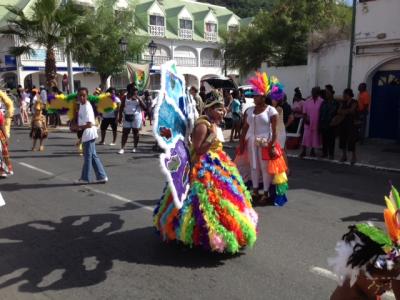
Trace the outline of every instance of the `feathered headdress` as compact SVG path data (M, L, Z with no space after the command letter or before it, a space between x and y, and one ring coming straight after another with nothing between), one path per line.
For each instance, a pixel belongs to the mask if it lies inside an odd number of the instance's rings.
M282 101L284 98L285 94L283 90L283 85L280 83L278 78L274 76L272 76L270 80L270 94L269 94L272 100L278 101Z
M249 79L249 82L252 86L256 95L262 95L264 96L269 95L272 100L280 101L284 99L285 94L283 89L283 85L280 83L278 78L274 76L268 77L267 73L263 72L264 73L257 72L255 76Z
M258 72L257 71L255 76L249 79L249 82L252 86L256 95L260 95L265 96L270 92L270 81L268 77L267 73L263 72L263 73Z

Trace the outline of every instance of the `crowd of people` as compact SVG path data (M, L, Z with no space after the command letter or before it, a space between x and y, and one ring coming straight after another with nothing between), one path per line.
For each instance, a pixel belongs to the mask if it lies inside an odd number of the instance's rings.
M336 96L333 85L327 84L324 89L315 86L311 91L311 96L305 99L299 87L295 89L292 104L288 103L286 94L281 102L267 98L267 104L272 106L278 111L277 133L279 142L282 147L286 147L287 134L301 132L301 151L299 155L302 159L306 156L326 158L331 160L335 159L336 139L341 152L340 162L347 162L349 151L351 154L350 163L354 165L357 161L356 143L364 140L370 102L370 97L365 83L361 83L358 88L359 93L356 101L353 90L348 88L344 90L341 96ZM226 113L223 124L227 128L231 128L230 143L239 138L246 123L245 112L248 106L242 89L236 90L223 90ZM196 102L196 106L201 115L203 98L198 94L196 88L192 87L191 92Z

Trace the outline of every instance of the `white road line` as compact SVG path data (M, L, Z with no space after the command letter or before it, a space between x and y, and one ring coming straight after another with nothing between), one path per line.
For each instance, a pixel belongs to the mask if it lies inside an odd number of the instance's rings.
M116 200L127 203L130 203L139 207L147 210L153 212L154 207L144 205L140 203L135 201L113 193L103 191L92 187L88 185L83 185L86 187L90 190L96 193L100 194L105 195ZM20 165L36 171L50 176L53 176L64 181L68 182L71 181L67 179L60 176L57 176L52 173L34 166L23 162L18 162Z
M325 278L333 280L336 282L337 282L337 277L334 273L329 270L319 267L315 266L311 266L309 270L312 273ZM393 292L389 291L384 294L382 298L384 300L389 300L395 299Z
M337 277L334 273L329 270L322 268L314 266L311 266L310 268L310 272L323 277L326 278L336 281L337 281Z
M23 162L19 162L17 163L23 166L36 171L50 176L54 176L54 174L45 170L41 169L29 164Z
M5 205L6 204L4 199L1 193L0 194L0 207Z

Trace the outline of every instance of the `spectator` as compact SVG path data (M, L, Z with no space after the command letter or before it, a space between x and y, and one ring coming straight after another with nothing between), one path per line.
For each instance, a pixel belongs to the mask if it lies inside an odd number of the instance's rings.
M361 83L358 88L359 93L358 98L358 109L359 113L360 129L360 143L363 143L366 134L366 130L369 111L371 99L369 94L367 90L367 86L366 83Z
M14 108L14 114L13 118L14 126L18 126L19 127L23 125L23 123L21 115L20 102L18 98L18 97L11 93L10 89L6 89L6 92L7 94L13 102ZM18 90L17 91L18 93Z
M230 138L230 142L233 142L233 139L239 138L242 120L241 111L241 103L239 99L239 94L237 90L234 90L231 95L232 99L231 105L230 106L228 110L228 114L230 112L232 115L232 126Z
M311 92L312 96L304 102L303 108L304 122L304 128L303 143L302 141L303 148L300 157L302 158L306 156L306 152L307 148L310 148L310 156L314 157L316 156L315 149L320 148L321 144L319 128L320 108L322 104L323 100L320 96L320 87L314 87Z
M332 85L326 85L325 90L323 94L324 101L321 106L320 115L319 127L321 133L323 150L322 157L325 158L329 156L329 159L334 159L335 141L335 128L332 123L332 121L335 117L338 109L338 104L334 97L335 92Z
M228 90L223 90L223 94L225 109L227 113L226 114L224 118L225 129L227 129L232 128L233 124L232 113L231 106L233 102L233 98L232 96Z
M353 99L354 95L353 91L348 88L343 91L343 100L340 105L338 111L338 115L342 116L342 120L339 126L339 145L342 152L342 157L340 161L343 162L347 161L347 151L353 152L352 153L351 165L356 163L356 151L357 129L355 124L357 113L357 101Z
M200 89L199 96L202 98L203 102L204 103L206 99L206 90L204 86L202 86L204 85L200 86Z
M153 100L148 90L145 90L144 92L143 101L145 105L146 109L145 112L145 119L146 117L149 121L151 126L152 124L153 117L152 116L153 110L152 108Z
M46 88L42 85L40 87L40 96L42 104L42 113L44 116L46 120L46 127L48 122L47 109L47 92Z
M101 134L101 138L100 145L104 145L105 144L105 140L106 132L109 126L111 126L113 137L113 139L109 146L115 146L116 144L117 132L117 118L119 107L121 103L121 101L117 95L116 94L116 89L112 87L111 87L106 91L109 93L113 96L117 105L117 106L116 110L104 113L102 117L101 126L100 124Z
M67 95L70 91L69 90L69 80L67 74L64 74L62 80L62 91L67 93Z
M194 99L196 104L196 108L198 112L199 115L201 115L203 114L204 104L202 97L198 94L198 91L193 85L190 89L190 93L193 98Z
M145 108L145 105L138 95L138 89L133 86L135 85L128 85L127 88L128 93L125 101L122 101L119 112L119 123L121 123L123 117L123 129L121 143L121 148L117 154L124 154L125 150L125 146L128 139L129 134L132 129L134 141L134 146L131 152L136 152L137 147L139 140L139 131L141 127L142 123L142 112Z
M300 121L303 117L303 106L305 101L304 100L301 91L299 87L296 87L294 91L295 91L295 96L294 94L293 100L292 107L291 107L294 119L291 125L287 129L287 131L291 133L295 133L297 132Z
M97 129L95 126L95 118L93 109L91 105L88 100L88 89L83 87L78 89L78 99L80 103L79 107L78 120L78 124L76 130L83 130L82 139L83 146L84 162L80 179L74 183L79 184L85 184L89 183L90 179L90 173L92 165L96 176L96 183L106 183L108 179L103 166L96 152L95 141L97 137Z

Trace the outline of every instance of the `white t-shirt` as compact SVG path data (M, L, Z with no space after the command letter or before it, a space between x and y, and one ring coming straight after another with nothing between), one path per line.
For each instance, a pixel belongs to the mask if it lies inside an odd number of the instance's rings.
M247 122L249 126L246 136L246 140L250 139L254 140L259 137L270 139L272 135L271 126L271 118L279 113L277 111L273 106L268 105L265 110L261 113L257 115L254 114L255 107L250 107L246 112L247 118Z
M78 116L78 125L81 126L88 124L86 123L91 123L93 127L89 128L86 128L83 133L82 138L82 142L86 142L97 138L98 137L97 133L97 129L95 125L95 118L93 109L90 103L88 101L84 104L80 104L80 106Z

